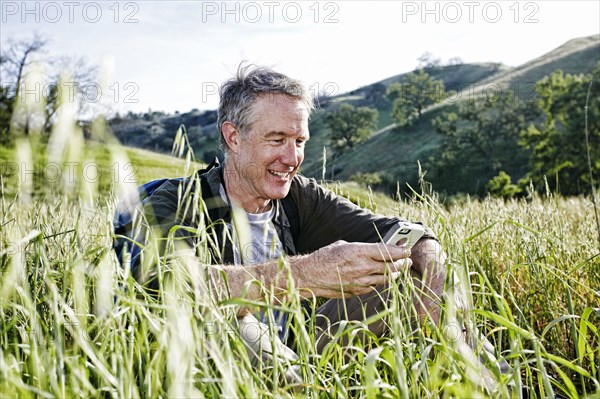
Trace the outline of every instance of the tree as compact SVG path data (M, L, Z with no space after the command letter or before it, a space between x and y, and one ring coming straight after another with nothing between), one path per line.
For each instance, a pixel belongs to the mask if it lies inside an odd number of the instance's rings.
M365 188L372 187L379 185L383 182L383 180L380 173L376 172L372 173L367 173L359 172L350 177L350 180L358 183L365 186Z
M30 134L34 131L49 132L58 109L67 102L75 102L74 106L80 115L89 110L88 104L82 100L83 95L82 91L92 83L95 88L94 78L97 68L89 66L84 59L60 56L56 57L44 57L48 41L36 35L28 40L16 41L9 41L5 52L0 58L0 74L4 83L0 91L0 132L3 142L7 143L11 141L13 133Z
M590 192L590 178L587 159L587 151L589 150L592 163L592 171L596 177L600 172L600 61L590 75L565 75L562 70L558 70L535 84L535 90L539 97L538 105L544 116L544 120L540 125L532 124L521 134L521 144L531 152L529 165L531 169L527 176L527 181L532 180L537 187L544 187L544 176L548 177L548 184L552 190L560 190L561 194L569 195ZM594 82L589 95L588 116L589 148L586 148L585 127L585 110L587 94L592 78Z
M379 82L367 87L364 94L366 102L375 106L378 108L385 108L389 105L389 101L386 96L387 87L382 83Z
M324 118L325 124L330 128L329 138L330 144L333 149L333 156L331 170L331 177L333 180L336 169L335 165L337 158L343 153L352 149L358 144L367 140L371 135L377 125L378 117L378 110L368 107L355 107L350 104L343 103L338 109L326 114Z
M33 59L35 55L44 51L47 41L36 34L31 40L25 40L16 42L9 41L7 49L2 57L2 69L3 81L11 83L11 87L16 95L16 90L20 85L23 79L25 78L29 68L34 60Z
M420 118L425 107L437 103L444 99L445 95L444 84L442 80L437 80L430 76L422 69L417 72L412 72L407 74L403 82L397 82L390 85L387 92L388 98L393 101L392 111L392 115L400 127L412 124L414 120Z
M4 85L0 85L0 144L4 145L9 144L10 140L10 136L9 132L14 98L10 96L10 91L9 87ZM2 64L6 62L5 58L0 55L0 69L2 68Z
M465 64L462 58L458 57L452 57L447 61L447 65L449 66L453 66Z
M76 110L79 115L96 116L100 114L106 113L107 109L91 109L95 106L99 105L91 95L88 95L95 101L86 101L83 91L90 88L96 90L98 86L95 81L97 70L96 66L89 65L85 59L72 57L60 56L48 61L51 70L48 79L51 83L46 93L45 116L43 131L48 132L53 124L56 114L61 105L67 102L73 102Z
M504 171L500 171L498 175L492 178L486 185L487 190L490 195L497 197L507 198L511 198L521 193L522 189L518 186L512 183L511 177Z
M10 132L14 129L18 130L26 134L30 133L34 112L31 107L19 107L16 103L21 85L27 78L36 55L42 53L46 45L46 41L36 34L31 40L17 41L19 42L9 41L6 50L0 59L0 75L4 83L0 93L0 107L1 111L0 122L1 122L0 131L2 142L7 143L11 141ZM19 113L19 118L12 118L16 108Z
M528 154L518 143L520 135L537 115L536 108L530 103L523 102L509 93L500 93L496 95L470 100L460 104L457 112L445 113L433 120L434 127L443 137L440 152L434 161L436 168L439 172L437 178L442 182L452 181L455 190L472 192L476 185L473 180L483 184L502 170L512 173L519 173L519 167L527 162Z
M432 70L441 66L441 59L436 57L431 53L430 52L426 52L417 58L418 63L417 69L421 69Z
M342 104L337 110L329 112L325 117L325 122L328 126L330 130L329 139L332 147L336 153L341 153L345 151L353 149L356 145L368 139L377 126L378 116L378 110L367 107L360 107L356 108L349 104Z

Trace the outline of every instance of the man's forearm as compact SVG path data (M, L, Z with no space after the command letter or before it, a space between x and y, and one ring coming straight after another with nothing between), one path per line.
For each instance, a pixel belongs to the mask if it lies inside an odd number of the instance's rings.
M225 265L217 267L218 273L213 273L214 279L220 288L220 292L227 293L227 297L238 298L242 298L250 300L259 300L265 298L265 294L275 295L278 299L290 293L290 289L294 285L290 279L296 279L293 275L291 263L299 263L299 257L292 257L273 260L265 263L253 265Z
M407 257L410 252L404 248L391 245L363 243L350 243L339 241L310 254L288 257L260 264L243 266L226 265L213 268L211 279L220 299L233 298L241 298L249 300L259 300L271 296L281 299L297 290L300 295L305 298L319 297L338 298L365 294L371 292L375 286L386 283L390 273L405 267L411 267Z
M212 266L210 278L218 301L232 298L238 298L250 301L260 301L274 297L283 300L297 288L298 275L297 271L302 267L307 256L296 256L269 261L265 263L253 265L228 265ZM241 316L251 312L245 307L240 307L237 313Z

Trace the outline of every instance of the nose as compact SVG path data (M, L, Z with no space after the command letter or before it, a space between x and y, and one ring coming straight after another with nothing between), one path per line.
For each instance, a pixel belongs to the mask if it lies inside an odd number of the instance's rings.
M301 161L303 157L303 148L296 147L295 141L291 140L285 145L280 161L285 165L293 167L296 167Z

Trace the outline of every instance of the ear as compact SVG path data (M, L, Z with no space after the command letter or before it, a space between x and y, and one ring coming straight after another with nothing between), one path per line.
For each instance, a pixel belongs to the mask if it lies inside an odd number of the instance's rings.
M225 141L231 152L236 153L238 152L238 148L241 140L240 132L238 130L231 122L225 121L221 126L221 132Z

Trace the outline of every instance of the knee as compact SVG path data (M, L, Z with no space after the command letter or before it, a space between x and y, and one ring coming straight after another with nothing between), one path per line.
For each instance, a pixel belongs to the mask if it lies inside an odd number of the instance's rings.
M425 238L418 241L411 250L411 259L413 263L413 271L419 275L426 274L430 276L435 275L440 276L440 274L445 275L445 267L446 255L438 241L429 238Z

